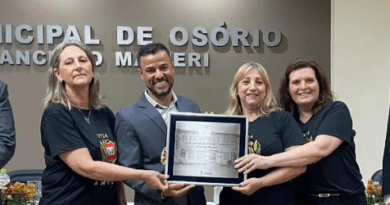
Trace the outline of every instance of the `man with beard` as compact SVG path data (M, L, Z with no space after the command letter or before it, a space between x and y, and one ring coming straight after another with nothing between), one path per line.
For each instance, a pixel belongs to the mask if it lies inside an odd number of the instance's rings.
M160 158L162 151L166 145L167 128L169 113L174 112L200 112L199 106L193 101L180 95L176 95L172 90L174 79L174 69L169 50L162 43L154 43L143 46L139 50L137 56L137 62L139 62L139 71L141 79L145 82L147 88L138 101L119 111L116 115L115 129L118 147L118 161L121 165L138 169L153 170L163 173L166 168L160 162ZM174 184L169 184L169 188L163 191L153 190L144 183L140 181L132 180L128 180L124 182L135 190L135 205L153 205L157 204L166 205L201 205L206 204L203 187L195 187L194 185Z

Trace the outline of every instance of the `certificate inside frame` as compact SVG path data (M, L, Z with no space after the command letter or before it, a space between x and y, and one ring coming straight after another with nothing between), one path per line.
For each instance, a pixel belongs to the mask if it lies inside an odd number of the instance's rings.
M248 119L244 116L208 114L182 113L171 113L169 117L170 121L167 134L167 157L165 170L165 174L169 176L168 183L177 183L220 186L239 186L240 183L246 180L246 175L237 171L234 167L234 160L247 154Z

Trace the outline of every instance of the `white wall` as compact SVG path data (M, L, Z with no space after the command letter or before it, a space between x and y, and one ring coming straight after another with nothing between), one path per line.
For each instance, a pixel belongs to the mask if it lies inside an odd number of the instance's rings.
M331 71L332 89L336 93L337 99L345 102L348 106L351 112L355 129L357 133L355 140L357 148L357 159L363 176L364 182L377 170L382 168L382 163L389 108L390 64L390 0L332 0L332 49L331 61L332 67Z

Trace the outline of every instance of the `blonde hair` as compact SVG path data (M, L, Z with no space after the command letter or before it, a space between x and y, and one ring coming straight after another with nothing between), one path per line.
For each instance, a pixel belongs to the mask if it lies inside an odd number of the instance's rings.
M259 71L263 81L266 87L266 95L259 110L259 116L267 116L274 111L278 111L282 110L278 105L273 93L269 78L267 72L264 67L260 64L255 62L248 62L240 67L235 75L229 90L229 107L224 113L230 115L243 115L243 110L239 95L238 94L238 84L245 76L248 71L252 69L256 69Z
M69 100L65 87L65 83L58 80L54 73L54 68L59 68L60 60L60 56L64 49L69 46L76 46L83 50L86 54L92 65L92 70L94 74L91 82L89 85L89 105L91 109L99 109L104 107L102 97L99 93L100 82L99 79L99 75L96 69L96 61L91 51L84 43L80 42L62 42L61 44L57 45L52 54L49 64L49 68L47 73L48 77L48 85L46 93L43 101L45 108L53 103L59 103L65 106L70 110L72 107Z

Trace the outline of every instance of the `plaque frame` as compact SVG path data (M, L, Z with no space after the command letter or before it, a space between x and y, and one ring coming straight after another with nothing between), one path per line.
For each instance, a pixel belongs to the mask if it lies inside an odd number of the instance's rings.
M234 167L234 160L240 157L245 156L248 152L248 118L245 116L232 115L204 114L178 112L174 113L170 113L167 134L167 156L165 166L165 174L170 176L166 183L178 183L202 185L223 186L231 187L232 186L238 186L247 179L247 175L238 172Z

